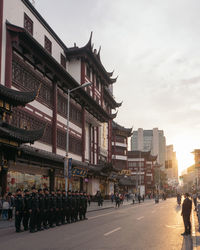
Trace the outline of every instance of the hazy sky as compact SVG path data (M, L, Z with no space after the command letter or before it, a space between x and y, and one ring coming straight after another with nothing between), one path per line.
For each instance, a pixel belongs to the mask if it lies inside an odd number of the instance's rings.
M123 105L119 110L116 121L122 125L129 127L149 129L156 127L163 129L167 140L167 144L173 144L178 156L179 166L182 170L194 161L191 152L194 148L200 148L200 41L200 0L194 0L94 0L35 0L35 6L38 10L69 48L76 42L77 46L82 46L86 44L92 30L94 47L98 49L101 44L101 59L108 72L114 70L114 76L120 75L114 86L114 95L119 102L123 101Z

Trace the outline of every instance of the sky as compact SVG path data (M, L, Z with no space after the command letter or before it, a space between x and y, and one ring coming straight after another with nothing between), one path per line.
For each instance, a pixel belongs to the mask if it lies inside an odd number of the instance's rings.
M123 101L123 105L119 108L116 120L121 126L132 127L135 131L139 128L150 129L157 127L165 132L167 145L173 144L176 152L179 164L179 172L194 163L192 152L194 148L200 148L200 31L200 0L110 0L42 0L35 0L35 7L69 48L75 44L80 47L86 44L92 30L94 47L98 50L101 45L101 60L107 71L114 71L114 76L119 76L117 81L114 85L114 95L118 103Z

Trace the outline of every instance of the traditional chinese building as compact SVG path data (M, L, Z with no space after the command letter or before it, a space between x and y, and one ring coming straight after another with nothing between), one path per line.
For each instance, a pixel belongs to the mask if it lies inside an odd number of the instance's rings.
M30 146L24 146L23 154L27 164L22 169L21 164L17 163L15 170L8 171L8 187L15 187L27 182L29 186L34 183L38 186L49 186L53 188L64 188L63 167L63 158L66 152L67 96L67 90L75 88L89 80L93 84L86 89L81 88L72 93L70 105L69 138L69 156L72 160L72 169L80 169L88 171L74 171L74 173L87 173L91 175L77 175L72 177L70 181L70 189L83 189L94 194L99 189L105 194L109 193L109 173L105 177L101 171L106 163L111 162L111 154L112 120L115 116L111 111L121 105L114 100L112 92L113 84L118 79L112 78L112 74L106 71L100 59L100 53L92 48L92 35L85 47L79 48L75 46L69 49L28 0L0 0L0 75L1 83L12 90L23 91L36 91L40 86L40 91L37 99L29 103L24 107L18 107L13 112L12 125L21 128L37 128L46 125L44 136Z
M139 193L139 188L140 190L140 194L145 194L152 193L155 187L154 178L154 163L156 162L157 156L152 156L150 152L151 151L146 152L140 151L128 151L128 168L131 172L131 177L132 175L136 182L136 188Z
M15 164L18 163L18 159L19 159L23 150L20 144L29 143L33 143L43 137L44 131L44 127L36 130L27 130L27 128L18 128L10 124L12 119L11 115L14 109L19 106L24 106L35 99L37 95L37 91L25 92L19 92L15 90L6 87L0 84L0 182L1 194L4 194L7 190L7 186L8 180L7 176L8 170L16 170Z
M127 155L128 149L128 139L132 134L132 128L126 128L120 125L113 121L112 124L112 162L114 167L121 171L122 170L127 170L128 168L128 159Z

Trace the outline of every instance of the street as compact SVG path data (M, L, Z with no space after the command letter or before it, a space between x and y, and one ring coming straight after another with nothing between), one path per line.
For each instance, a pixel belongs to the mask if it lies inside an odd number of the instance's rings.
M150 249L157 250L164 249L169 250L177 249L188 250L192 249L192 239L189 235L184 237L180 235L184 230L181 214L181 207L177 207L176 198L172 198L165 201L160 201L160 204L155 204L153 200L144 203L124 206L118 209L109 209L87 213L88 220L58 227L44 231L39 232L32 234L25 232L18 234L14 233L14 228L0 229L0 236L0 250L11 250L15 245L15 250L19 249L20 250L34 249L43 250L62 250L66 249L81 250L101 250L108 249L131 250Z

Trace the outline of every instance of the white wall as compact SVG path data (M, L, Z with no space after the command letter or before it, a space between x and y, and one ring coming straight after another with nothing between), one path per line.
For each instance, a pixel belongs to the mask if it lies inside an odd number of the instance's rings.
M71 59L70 62L69 61L67 65L68 65L67 69L70 75L72 75L75 80L79 83L81 83L81 60L73 59Z

